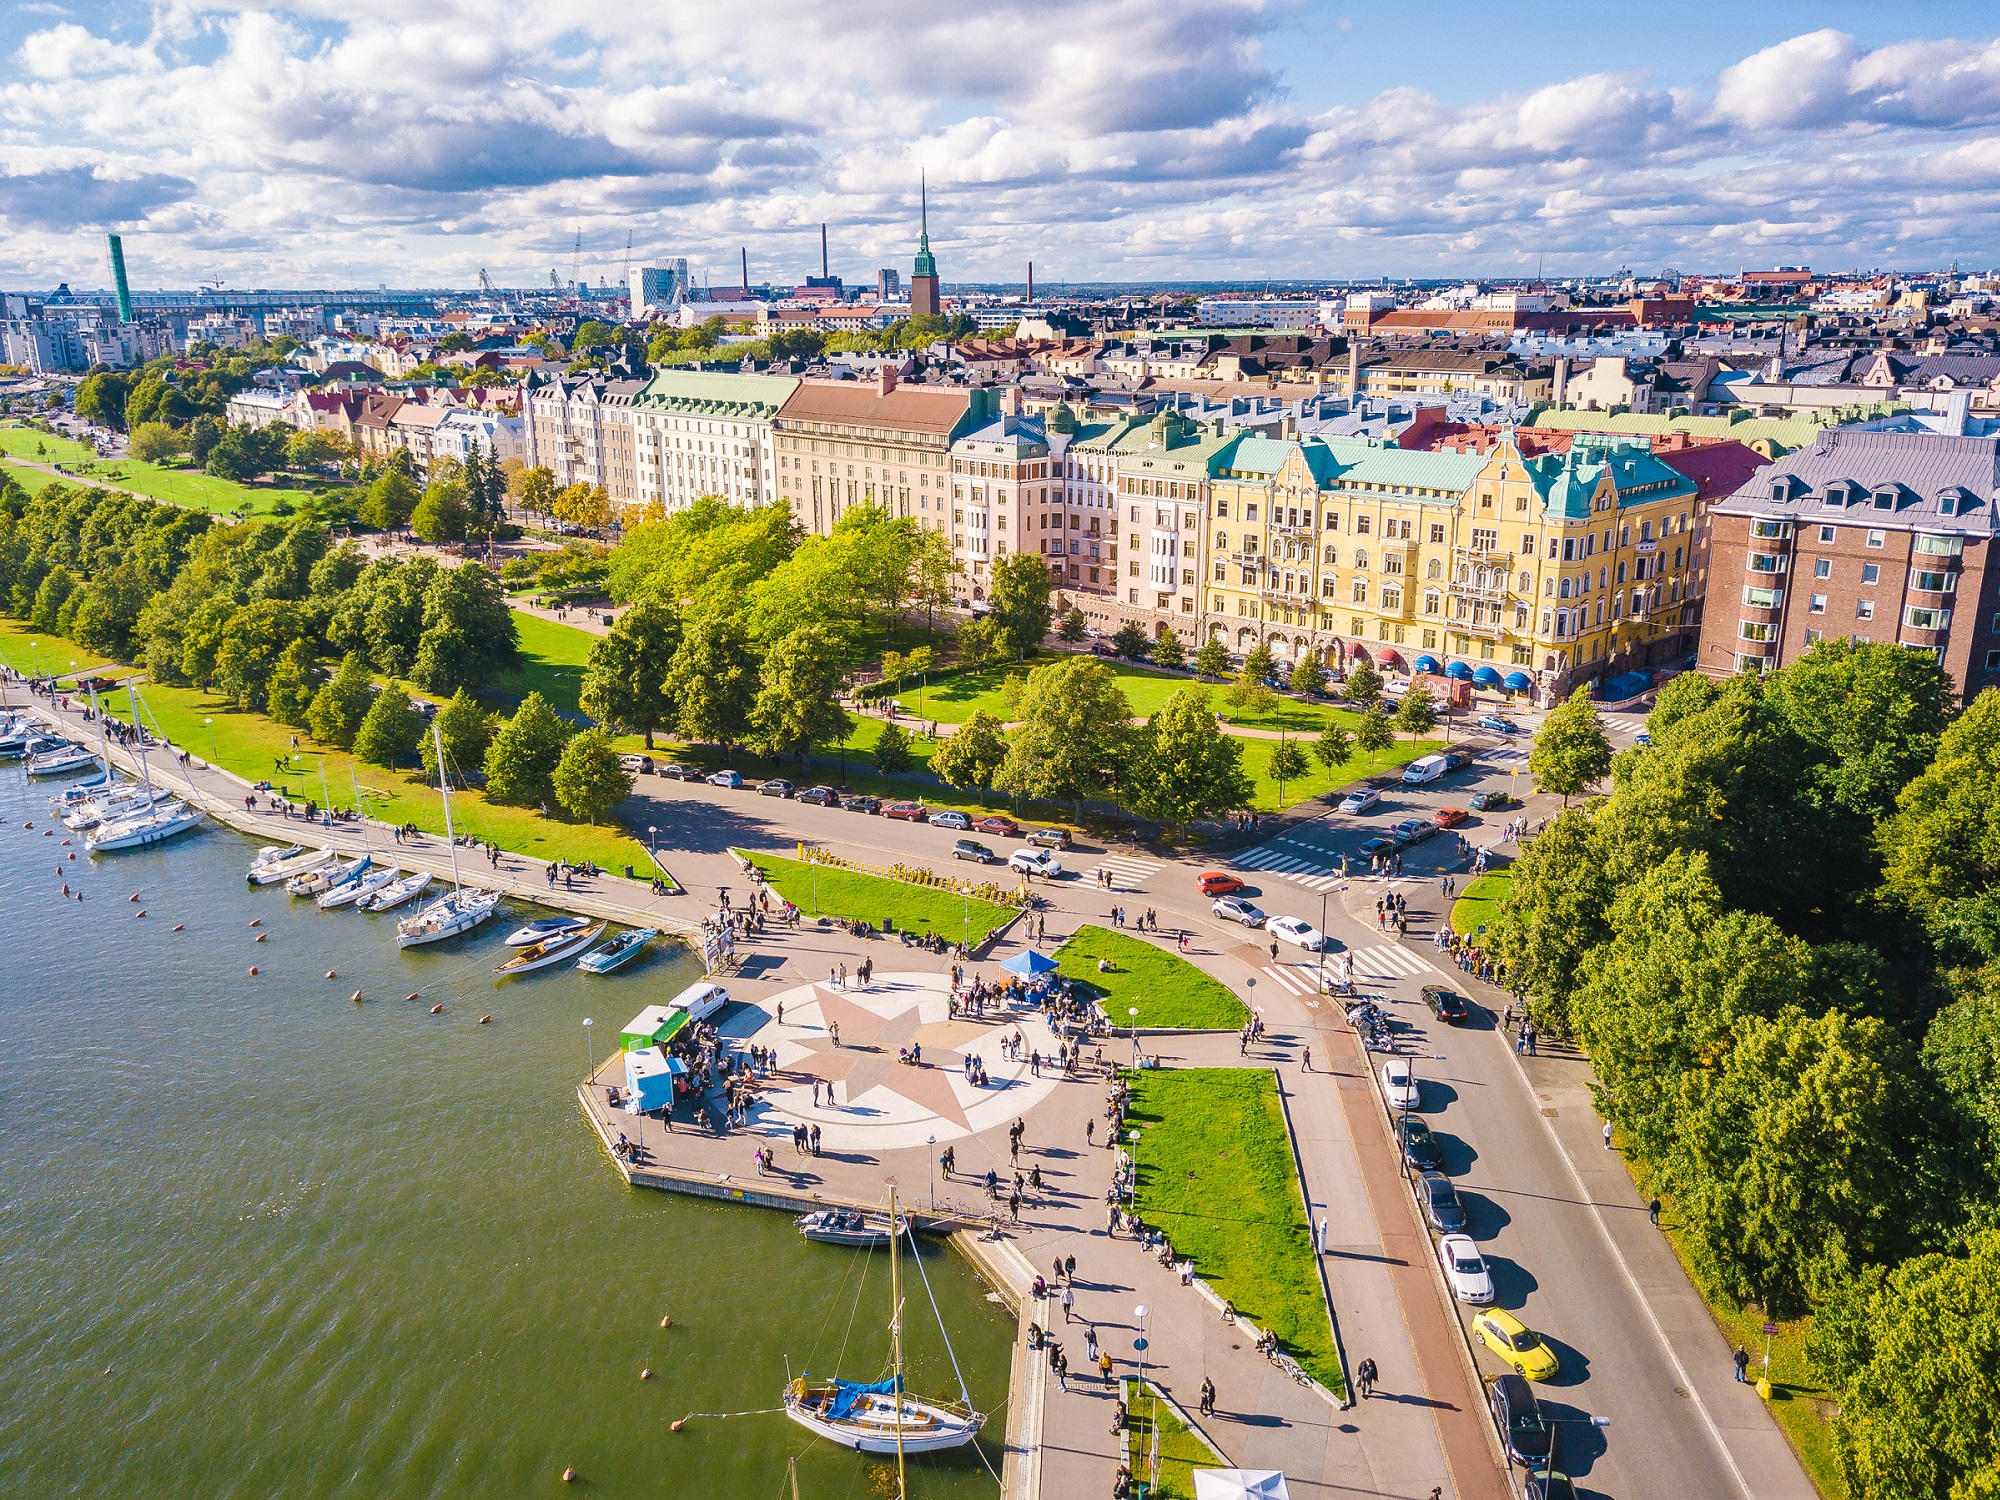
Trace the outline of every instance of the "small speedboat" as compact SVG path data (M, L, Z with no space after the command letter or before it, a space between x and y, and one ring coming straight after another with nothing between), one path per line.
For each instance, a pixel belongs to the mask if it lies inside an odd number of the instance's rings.
M360 880L372 866L372 857L365 854L346 864L330 862L288 879L286 883L287 893L295 897L316 897L323 893Z
M794 1221L802 1236L813 1241L855 1248L875 1248L887 1245L891 1241L887 1218L878 1216L872 1218L858 1210L829 1208L805 1214ZM907 1230L906 1221L899 1220L898 1231Z
M89 767L103 769L94 752L86 747L58 741L55 746L36 752L27 757L25 768L29 777L36 777L66 774Z
M577 961L577 967L584 972L595 974L609 973L638 957L647 942L658 934L656 929L633 929L622 934Z
M337 853L331 845L322 848L266 860L260 856L249 868L247 878L253 884L263 885L289 879L300 873L314 869L333 860Z
M304 846L295 843L287 846L265 846L253 859L250 867L253 871L267 867L274 863L294 858L304 852Z
M170 800L170 794L160 789L128 784L97 797L82 800L61 817L64 825L73 831L83 831L104 822L119 821Z
M357 902L358 909L369 911L386 911L394 909L421 895L431 884L432 877L426 872L419 871L383 886L371 893L360 897Z
M85 803L95 800L118 788L113 773L107 768L97 776L84 781L75 783L50 798L52 810L59 812L73 811Z
M589 925L589 919L581 916L562 916L534 920L514 930L504 939L505 947L524 947L540 943L552 937L577 931Z
M169 800L136 816L102 824L86 838L86 850L92 854L146 846L164 841L198 826L203 816L199 809L177 800Z
M320 894L315 903L322 909L331 909L355 903L381 889L401 876L401 869L394 867L375 867L359 878L339 885Z
M596 940L604 930L604 923L587 929L559 934L521 949L514 956L495 968L494 972L504 977L522 975L572 959Z
M33 753L39 749L49 748L62 742L48 735L30 721L27 726L19 728L0 739L0 759L18 759Z
M502 898L502 892L473 889L457 889L398 924L397 944L400 949L444 941L472 930L494 913Z

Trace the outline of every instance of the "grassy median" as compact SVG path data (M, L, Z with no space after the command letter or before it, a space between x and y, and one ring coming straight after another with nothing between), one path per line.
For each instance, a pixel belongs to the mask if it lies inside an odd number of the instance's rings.
M1511 865L1492 870L1476 878L1467 885L1452 906L1450 920L1453 930L1462 936L1475 936L1481 927L1491 927L1499 906L1511 890Z
M1149 1069L1125 1073L1133 1094L1129 1122L1137 1128L1138 1206L1143 1219L1165 1231L1179 1255L1193 1258L1197 1274L1258 1327L1272 1330L1308 1373L1336 1395L1345 1390L1285 1120L1273 1075L1264 1069Z
M1131 1008L1138 1008L1137 1026L1148 1028L1235 1029L1248 1020L1248 1008L1225 985L1154 941L1149 941L1095 925L1083 925L1055 952L1063 975L1101 1003L1114 1026L1132 1025ZM1100 959L1112 965L1109 972L1099 972Z
M752 859L772 889L809 916L816 914L872 922L879 927L889 920L898 929L920 935L933 932L954 943L964 938L975 946L989 930L1001 927L1016 914L1012 907L896 879L828 866L816 866L796 859L738 850L737 854Z
M1129 1409L1125 1461L1136 1477L1150 1480L1154 1427L1158 1428L1159 1473L1149 1494L1155 1500L1194 1500L1193 1469L1227 1467L1227 1462L1182 1421L1171 1404L1160 1397L1152 1383L1127 1380L1121 1386Z

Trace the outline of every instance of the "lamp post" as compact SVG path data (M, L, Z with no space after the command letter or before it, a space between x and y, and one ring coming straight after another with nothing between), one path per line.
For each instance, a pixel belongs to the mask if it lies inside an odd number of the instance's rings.
M1131 1020L1131 1029L1134 1051L1134 1058L1133 1065L1136 1070L1140 1062L1140 1055L1139 1036L1137 1024L1138 1007L1128 1007L1128 1015Z
M1149 1315L1149 1310L1145 1304L1138 1304L1134 1310L1139 1326L1138 1334L1134 1341L1134 1349L1138 1356L1138 1381L1143 1385L1145 1378L1146 1354L1149 1346L1146 1336L1146 1320Z
M1608 1428L1611 1424L1609 1417L1593 1416L1586 1419L1545 1419L1550 1428L1551 1446L1545 1472L1551 1474L1558 1472L1555 1467L1556 1447L1560 1427L1564 1425L1587 1425L1597 1428Z
M213 716L206 716L203 722L208 728L211 740L211 765L214 765L219 757L217 752L216 737L213 730Z
M935 1184L935 1148L937 1137L934 1134L927 1136L927 1160L930 1200L932 1211L936 1213Z
M322 812L330 812L331 803L324 772L324 757L319 755L316 759L322 786L322 799L321 806ZM294 752L291 758L294 762L302 762L304 757L300 752Z
M585 1077L587 1084L594 1071L594 1050L591 1044L592 1040L591 1029L594 1023L592 1018L586 1017L582 1022L586 1047L586 1054L587 1064Z
M649 850L657 875L659 868L659 862L657 852L657 826L650 824L648 828L649 838Z
M1320 933L1318 991L1323 996L1326 992L1325 967L1328 942L1326 919L1328 892L1322 891L1322 918L1318 929Z

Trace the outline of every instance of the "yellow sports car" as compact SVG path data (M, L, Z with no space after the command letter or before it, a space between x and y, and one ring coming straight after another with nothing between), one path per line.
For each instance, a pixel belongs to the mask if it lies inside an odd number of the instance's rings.
M1474 1329L1481 1341L1499 1358L1519 1374L1531 1380L1547 1380L1558 1373L1559 1361L1545 1341L1508 1312L1495 1309L1481 1312L1474 1320Z

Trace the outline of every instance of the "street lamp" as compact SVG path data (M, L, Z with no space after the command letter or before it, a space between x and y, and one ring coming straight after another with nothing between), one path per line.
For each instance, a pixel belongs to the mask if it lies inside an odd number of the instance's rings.
M594 1023L592 1018L586 1017L582 1022L586 1047L587 1066L586 1071L586 1084L594 1072L594 1052L592 1045L591 1029Z
M657 852L657 825L648 825L651 856L657 873L659 869L659 862Z
M219 757L216 744L216 739L213 729L213 717L204 717L204 724L208 727L211 740L211 765L215 764Z
M1139 1035L1137 1025L1138 1007L1128 1007L1128 1015L1131 1019L1131 1030L1134 1049L1134 1069L1138 1068L1140 1061Z
M1560 1427L1564 1425L1587 1425L1597 1428L1608 1428L1611 1424L1609 1417L1593 1416L1587 1419L1545 1419L1550 1428L1551 1446L1546 1472L1551 1473L1558 1472L1555 1465L1557 1441Z
M324 760L323 756L316 757L320 778L322 782L322 801L321 806L323 812L330 812L331 803L324 772ZM298 752L294 752L291 758L294 762L302 762L304 756Z
M927 1159L930 1199L932 1211L936 1213L935 1184L934 1180L935 1170L935 1154L934 1149L937 1139L933 1133L927 1137Z
M1143 1304L1138 1304L1134 1310L1139 1326L1138 1336L1134 1339L1134 1349L1138 1356L1138 1382L1143 1385L1145 1377L1146 1353L1149 1347L1146 1335L1146 1321L1150 1310Z

